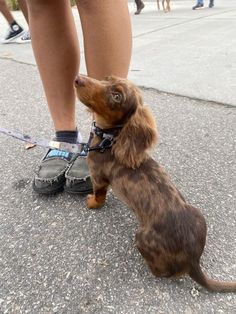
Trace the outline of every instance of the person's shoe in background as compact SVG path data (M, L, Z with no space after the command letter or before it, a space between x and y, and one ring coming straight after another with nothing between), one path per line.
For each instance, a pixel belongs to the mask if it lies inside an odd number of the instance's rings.
M19 37L24 33L24 29L16 22L14 21L10 26L8 31L5 37L1 39L1 43L4 44L10 43L15 41L15 39Z
M210 0L209 7L209 8L213 8L214 6L214 0Z
M196 10L201 9L205 6L202 4L197 4L191 9Z
M137 7L137 11L135 12L135 16L136 15L140 14L142 10L145 6L143 2L140 0L135 0L136 5Z

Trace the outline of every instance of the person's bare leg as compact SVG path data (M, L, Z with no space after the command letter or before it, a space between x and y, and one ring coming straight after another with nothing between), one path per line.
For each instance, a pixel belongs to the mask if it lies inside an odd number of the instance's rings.
M5 0L0 0L0 11L3 15L9 24L9 25L13 23L14 22L14 18L9 9L7 5Z
M99 79L103 79L105 76L114 75L122 77L126 77L128 73L131 55L132 41L131 26L129 13L128 9L127 0L102 0L94 1L78 0L77 5L81 20L84 38L84 45L87 70L89 76Z
M21 10L28 24L29 24L28 15L28 10L27 5L25 0L18 0L18 3Z
M54 124L56 130L76 130L75 113L75 96L73 84L75 77L78 72L79 64L79 45L73 18L69 1L65 0L28 0L27 4L28 6L29 21L33 50L42 80L49 108Z
M79 69L79 45L69 0L28 0L29 27L31 33L33 50L42 80L48 104L55 128L56 132L55 139L59 141L74 143L79 139L79 135L76 130L75 111L75 102L74 81ZM91 192L92 188L92 184L89 180L89 173L85 158L81 159L83 161L78 165L79 169L78 180L75 180L75 176L71 179L67 174L67 172L73 164L75 155L53 149L48 151L38 167L37 167L33 181L33 189L40 194L54 194L64 189L66 183L68 191L85 194Z
M128 9L127 0L78 0L77 5L81 20L83 30L87 71L89 76L99 79L103 79L105 76L114 75L122 77L126 77L128 72L131 54L131 32L130 19ZM86 173L84 170L84 181L81 180L81 173L80 169L85 169L83 165L84 163L83 158L77 158L74 162L73 166L66 172L66 183L65 188L69 193L79 192L90 193L93 191L91 181L86 177ZM84 186L81 185L82 182Z
M79 48L69 0L28 0L29 21L34 53L39 69L51 114L56 130L75 130L75 121L74 110L75 103L74 80L79 68ZM131 34L129 17L126 0L108 0L91 1L81 0L78 5L82 19L83 29L85 40L85 47L86 61L89 75L98 78L113 74L121 76L126 76L128 72L131 50ZM61 166L64 159L55 158L43 160L34 180L34 189L39 193L50 194L55 193L63 188L72 193L89 193L93 191L85 158L78 158L67 168ZM55 172L55 167L60 171ZM97 36L92 35L95 31ZM117 10L120 11L117 17Z

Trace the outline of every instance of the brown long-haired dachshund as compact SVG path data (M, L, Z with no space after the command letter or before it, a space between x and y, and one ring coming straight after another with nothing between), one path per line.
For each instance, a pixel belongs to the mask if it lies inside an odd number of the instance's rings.
M140 90L128 80L114 77L109 77L103 81L100 81L83 76L78 76L75 81L75 85L78 98L93 113L95 118L94 133L88 157L88 164L91 174L93 184L94 194L87 196L87 208L99 208L104 204L109 184L117 196L121 198L129 207L133 209L139 220L140 226L136 235L137 248L144 258L153 274L159 277L177 277L186 273L198 283L211 291L226 292L236 292L236 282L222 282L208 278L202 271L199 262L204 249L206 238L206 222L200 211L186 202L184 198L171 181L164 169L148 155L148 151L156 142L158 137L154 118L148 107L144 105Z

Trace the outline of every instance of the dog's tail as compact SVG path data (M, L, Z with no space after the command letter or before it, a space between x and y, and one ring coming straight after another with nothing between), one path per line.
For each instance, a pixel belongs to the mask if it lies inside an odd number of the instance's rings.
M215 292L236 292L236 281L228 282L223 282L212 279L208 277L203 273L201 268L199 264L198 263L191 265L191 271L190 269L189 275L192 279L210 291Z

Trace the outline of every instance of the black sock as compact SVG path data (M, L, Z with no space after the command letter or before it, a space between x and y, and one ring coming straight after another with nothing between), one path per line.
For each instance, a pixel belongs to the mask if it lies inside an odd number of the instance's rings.
M78 135L78 131L76 130L74 131L56 131L55 135L55 139L56 141L72 143L76 143L77 141Z

